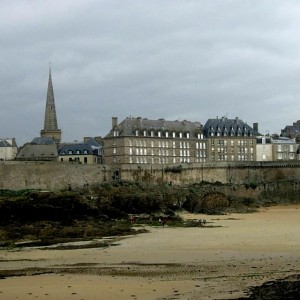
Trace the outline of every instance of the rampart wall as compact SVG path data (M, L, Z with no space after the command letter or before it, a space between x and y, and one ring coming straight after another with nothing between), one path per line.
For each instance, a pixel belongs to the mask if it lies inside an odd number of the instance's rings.
M178 166L172 166L130 165L110 166L106 165L87 165L68 163L46 162L23 162L11 161L11 162L0 162L0 189L20 190L27 189L63 190L97 184L116 179L135 181L142 181L152 183L161 184L166 183L178 185L185 185L205 181L213 183L217 182L235 184L267 184L277 182L296 182L300 181L300 162L269 162L263 163L259 162L226 164L225 163L213 164L185 164Z

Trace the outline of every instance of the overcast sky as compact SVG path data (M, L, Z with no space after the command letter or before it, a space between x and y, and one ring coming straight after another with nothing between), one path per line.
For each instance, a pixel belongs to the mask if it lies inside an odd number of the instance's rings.
M50 61L54 89L58 126L63 131L62 140L66 142L81 141L84 136L105 136L110 130L112 116L118 117L119 122L128 116L155 119L200 121L204 125L207 119L224 116L231 118L238 117L252 126L257 121L262 134L279 132L286 126L300 119L300 1L252 0L114 0L2 0L0 14L0 96L1 100L0 121L0 137L15 137L19 146L39 135L43 126Z

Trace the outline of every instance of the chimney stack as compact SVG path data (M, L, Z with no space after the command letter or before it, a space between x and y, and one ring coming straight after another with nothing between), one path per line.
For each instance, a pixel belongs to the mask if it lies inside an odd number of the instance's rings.
M116 117L112 117L112 129L114 129L118 124L118 118Z
M253 127L254 131L258 132L258 123L253 123Z

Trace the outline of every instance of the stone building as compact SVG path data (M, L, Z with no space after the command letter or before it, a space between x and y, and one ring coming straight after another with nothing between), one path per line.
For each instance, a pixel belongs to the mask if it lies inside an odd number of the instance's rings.
M59 147L58 154L58 160L61 162L74 162L82 164L98 164L102 163L102 147L96 140L92 138L85 139L84 143L63 144Z
M19 151L16 158L17 160L28 161L57 161L58 156L57 145L52 138L46 137L36 137L29 143L24 144L19 150Z
M208 142L207 149L208 160L214 162L256 161L256 137L258 134L258 125L254 124L253 128L248 125L238 118L233 119L229 119L226 117L221 117L223 118L208 119L203 130Z
M285 137L280 137L276 138L272 138L273 150L273 160L276 161L281 160L279 161L284 161L297 160L297 154L299 147L294 138L293 139Z
M256 139L256 161L272 161L273 159L273 149L272 138L269 136L258 136Z
M156 164L165 165L186 163L205 162L207 158L206 149L206 140L203 134L203 127L200 122L182 121L168 121L163 119L153 120L139 117L135 118L131 117L124 119L119 125L117 117L112 117L112 127L110 131L104 138L104 164Z
M281 137L288 137L286 138L296 139L297 142L300 143L300 120L297 121L292 124L294 125L288 125L283 129L281 131Z
M61 131L62 130L58 129L56 112L54 96L53 86L52 82L51 69L49 69L49 74L48 85L46 103L45 114L44 123L44 127L41 131L41 137L48 137L52 138L55 142L58 145L61 141Z
M17 154L18 148L16 143L15 138L9 138L5 139L0 139L0 161L14 160Z

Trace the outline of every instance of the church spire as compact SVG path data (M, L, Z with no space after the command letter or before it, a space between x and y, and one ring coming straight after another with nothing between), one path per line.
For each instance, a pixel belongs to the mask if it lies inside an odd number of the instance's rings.
M60 143L61 137L61 131L62 130L58 129L56 111L55 107L54 94L53 88L51 71L51 67L49 65L49 75L48 84L47 95L45 113L44 125L44 129L41 132L41 136L44 137L49 137L54 139L56 143Z

